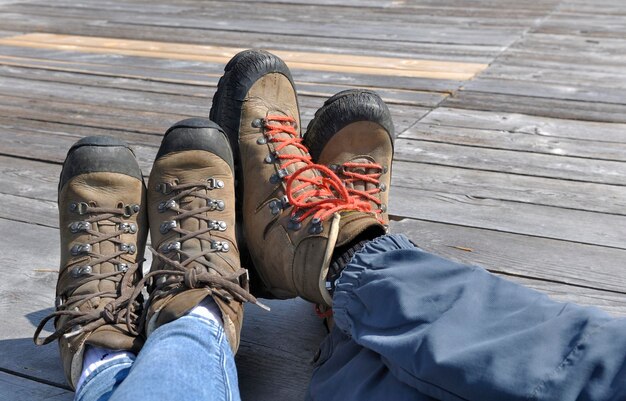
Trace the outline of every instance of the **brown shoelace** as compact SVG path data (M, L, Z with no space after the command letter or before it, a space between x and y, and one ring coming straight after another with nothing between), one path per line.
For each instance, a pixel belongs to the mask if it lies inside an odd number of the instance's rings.
M125 244L119 237L123 234L137 229L136 224L126 222L122 217L127 217L139 211L139 205L129 205L116 208L102 208L82 202L72 204L72 210L81 215L91 215L87 219L71 223L70 230L75 233L85 232L91 235L91 239L85 243L73 245L72 252L76 254L84 254L90 256L89 265L76 265L71 269L60 272L61 276L58 280L67 280L66 275L70 274L75 278L57 297L56 311L50 314L40 322L34 334L34 340L37 345L47 344L62 336L69 337L94 330L106 324L126 323L129 332L135 331L138 316L135 312L140 309L141 300L134 304L135 297L131 302L132 286L139 264L135 263L130 264L119 257L124 254L136 252L136 244ZM71 295L80 287L88 282L106 280L116 283L116 291L102 291L90 294ZM40 338L40 334L47 322L53 318L56 319L62 316L69 316L64 325L58 328L48 337ZM94 309L88 312L80 311L79 307L97 297L114 299L102 309ZM106 241L114 243L120 250L112 254L104 255L92 252L93 245ZM109 233L102 233L92 228L97 222L108 221L117 225L119 230ZM118 266L117 271L99 274L92 273L93 267L108 262ZM130 252L132 246L134 251Z
M135 300L140 294L145 284L152 280L150 300L164 296L173 291L177 291L182 288L190 289L207 287L212 289L212 294L227 302L234 300L238 302L250 302L268 310L266 306L259 302L249 291L247 269L241 268L232 271L212 262L210 256L215 253L229 249L228 242L217 241L210 235L211 231L221 231L226 228L222 223L214 220L207 216L206 212L223 209L225 205L207 195L204 191L208 189L220 188L218 180L211 178L203 182L181 184L175 183L161 184L166 186L166 193L177 193L160 206L179 213L169 221L164 222L166 230L178 233L181 237L172 242L162 244L159 250L149 248L153 255L165 264L165 268L148 273L142 279L131 296L131 300ZM191 254L182 250L182 243L193 238L208 241L211 245L210 249ZM195 231L189 231L181 228L177 222L191 217L205 221L208 227ZM180 201L192 197L200 198L206 201L207 206L191 209L185 209L179 206ZM145 323L147 310L145 310L140 319L139 328ZM171 253L175 257L169 257L164 254ZM211 269L218 274L210 273Z

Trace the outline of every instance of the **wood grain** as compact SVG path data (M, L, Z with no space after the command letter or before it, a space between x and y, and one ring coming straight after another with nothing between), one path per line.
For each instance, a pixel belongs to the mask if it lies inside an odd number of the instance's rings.
M57 180L68 147L86 135L110 135L128 142L134 148L144 175L148 175L164 131L180 118L207 116L216 85L230 56L243 48L268 48L285 58L291 67L299 94L303 127L330 94L359 86L377 91L389 105L399 137L396 141L390 204L391 231L408 235L425 250L465 263L481 265L498 275L543 292L560 301L596 306L616 316L626 316L626 118L626 28L622 22L626 9L622 0L421 0L417 1L333 0L177 0L54 0L0 0L0 213L0 232L8 233L0 244L0 318L11 325L0 325L0 399L69 399L55 346L35 347L30 337L39 320L52 311L58 259ZM243 400L303 400L312 370L310 361L325 333L311 306L302 300L270 301L272 313L247 306L240 352L237 358Z
M191 61L198 61L225 64L230 58L243 49L155 42L48 34L28 34L7 38L0 38L0 45L26 47L40 49L68 50L88 53L113 54ZM419 60L357 56L330 55L296 52L273 51L285 60L291 68L332 72L413 77L422 77L438 79L467 80L484 69L487 65L452 62L442 62L430 60Z

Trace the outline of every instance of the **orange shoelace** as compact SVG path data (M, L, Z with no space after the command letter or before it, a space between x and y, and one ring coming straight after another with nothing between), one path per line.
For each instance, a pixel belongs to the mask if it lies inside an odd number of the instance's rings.
M381 214L383 213L381 201L376 195L382 191L379 180L383 172L383 168L380 164L372 163L366 163L346 162L341 165L342 173L345 177L344 182L347 188L351 184L361 181L367 183L375 184L375 188L367 190L360 190L348 188L348 192L352 195L373 203L376 205L376 210L372 210L376 213L378 219L382 222ZM350 170L354 169L375 170L374 172L368 173L360 173Z
M371 203L364 201L357 193L351 194L343 184L340 178L331 170L325 166L313 163L306 147L302 144L302 140L294 126L295 121L292 117L268 115L265 121L265 134L270 142L279 143L275 148L274 158L283 161L279 167L284 174L281 178L286 179L286 194L289 202L293 207L291 217L294 222L300 222L312 215L316 222L324 221L338 211L347 210L356 210L368 212L372 211ZM295 154L279 154L286 146L294 146L303 151L305 155ZM307 164L291 174L286 173L286 168L293 164L300 162ZM313 178L303 175L308 171L314 171L320 174ZM289 134L288 138L276 136L284 133ZM279 124L270 124L274 122Z

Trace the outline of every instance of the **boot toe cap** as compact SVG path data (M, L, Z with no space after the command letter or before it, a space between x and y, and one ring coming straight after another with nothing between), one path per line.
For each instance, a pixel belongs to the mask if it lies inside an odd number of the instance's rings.
M198 118L191 118L178 122L169 128L165 135L157 155L157 159L170 153L191 150L204 150L212 153L218 156L228 163L232 171L233 168L233 156L229 141L220 126L211 120Z
M142 174L131 148L124 142L115 138L104 136L90 136L81 139L74 144L69 150L62 169L59 184L59 191L70 180L78 175L97 172L107 172L124 174L142 180Z

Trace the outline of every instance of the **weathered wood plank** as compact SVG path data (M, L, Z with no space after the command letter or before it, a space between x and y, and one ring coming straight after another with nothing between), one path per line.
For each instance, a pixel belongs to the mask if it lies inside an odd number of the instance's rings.
M333 21L332 18L324 22L325 30L320 30L318 21L308 22L306 16L298 14L285 14L284 10L278 14L255 14L256 19L233 12L223 17L209 11L220 9L216 7L195 13L190 13L178 21L168 16L144 13L130 14L126 12L115 13L99 12L108 23L120 25L155 27L181 27L211 31L223 31L257 33L265 33L275 35L291 35L296 32L300 36L304 35L313 38L338 38L365 40L372 42L396 42L400 41L409 43L438 42L467 45L478 45L505 46L514 42L521 33L522 29L505 26L495 27L468 27L424 22L420 24L403 23L399 21L392 26L385 21L371 20L362 25L356 24L349 26L342 21ZM74 20L75 25L85 20L85 16L81 15L82 10L73 10L76 16L66 17L66 12L58 12L53 15L41 15L34 9L27 14L30 20L40 21L65 19ZM9 7L3 17L11 30L20 27L19 21L13 25L8 21L15 20L14 16L25 16L19 12L12 13ZM221 18L228 23L216 26L216 18ZM87 18L93 15L87 11ZM195 14L206 14L201 17ZM275 24L277 19L281 24Z
M587 85L597 85L601 87L609 87L613 88L626 89L626 74L619 74L615 72L584 71L569 71L556 66L550 67L539 67L519 66L500 63L494 63L481 76L485 78L508 79L513 79L527 82L532 81L569 85L573 82L582 81Z
M403 138L442 143L446 143L494 149L501 149L550 155L575 157L591 159L626 162L626 143L620 143L600 141L592 141L554 137L525 133L521 133L495 129L478 129L418 123L403 132L401 136Z
M298 35L297 33L280 35L281 40L277 40L277 35L254 32L214 31L208 37L205 30L183 27L157 27L121 25L105 21L81 21L58 17L52 18L27 16L18 14L3 14L3 19L7 28L19 32L33 32L33 26L39 27L38 31L63 34L82 34L109 37L167 41L182 35L184 43L209 44L258 48L269 48L285 50L314 50L319 49L318 43L312 42L305 36ZM347 52L364 55L375 54L397 57L407 56L466 62L487 63L503 50L503 46L496 45L492 46L443 43L372 42L358 39L350 39L334 37L324 38L324 48L337 53Z
M77 140L86 135L77 136L73 135L42 133L29 132L28 130L21 130L13 129L5 131L11 135L0 135L0 154L8 156L16 156L30 159L41 160L51 162L62 163L69 149ZM131 142L130 143L136 156L140 167L145 174L149 174L153 162L157 152L158 146L141 145ZM124 140L126 136L114 131L109 135Z
M179 80L189 76L193 79L193 74L205 74L218 78L222 75L224 64L220 63L207 63L196 61L175 60L128 56L123 57L113 54L100 54L53 50L39 50L34 58L32 49L12 46L0 46L0 61L4 60L8 63L20 60L20 65L31 65L35 63L40 66L50 65L52 67L81 71L85 70L114 72L116 74L129 74L133 77L152 76L152 75L174 77ZM294 69L292 73L296 81L326 84L339 84L377 88L392 88L406 90L422 90L451 91L457 89L462 81L452 80L417 78L385 76L364 74L351 74ZM258 48L268 48L259 44Z
M446 107L460 108L489 111L518 113L557 118L576 120L626 123L626 105L589 102L559 99L553 99L529 96L520 96L478 92L462 90L444 100L442 105Z
M453 194L439 193L410 188L399 187L391 189L390 213L396 216L493 230L602 246L626 249L626 216L612 215L575 210L566 210L560 208L483 198L476 198L462 194Z
M420 189L435 192L463 195L479 199L493 199L516 202L620 215L626 215L626 187L520 175L412 162L395 161L393 167L392 186Z
M74 394L64 389L46 384L41 383L3 372L0 372L0 397L5 400L20 401L46 400L57 401L72 401Z
M153 76L142 69L139 75L131 76L127 70L113 69L109 68L107 72L92 72L66 70L60 70L47 66L47 62L38 67L31 67L29 62L21 65L0 58L0 76L28 80L54 82L100 88L107 88L166 94L181 95L196 99L196 101L205 103L205 99L211 99L216 87L219 78L218 74L194 74L187 79L170 71L165 71L167 77L158 76L161 71ZM448 94L425 91L376 88L377 93L389 104L413 105L430 107L437 106ZM296 83L299 95L320 98L325 98L352 87L347 85L309 83L305 82Z
M397 139L396 144L395 159L410 162L414 161L424 163L443 165L490 171L494 171L542 177L617 185L626 185L626 164L621 162L587 159L582 158L494 149L403 139Z
M245 49L219 46L205 46L152 41L144 41L103 38L87 36L48 34L27 34L8 38L0 39L0 43L13 46L63 50L68 49L75 51L90 53L129 55L133 56L200 61L225 64L237 53ZM415 59L332 54L316 52L281 51L269 50L275 53L293 68L313 70L393 76L400 76L463 79L469 79L486 68L485 64L451 62ZM427 73L434 73L429 77Z
M626 143L626 124L614 123L603 123L587 121L561 119L512 113L438 107L422 119L420 123L446 126L505 131L513 133L522 133L536 135L542 137L567 138L601 142Z
M626 272L623 267L626 251L598 246L587 245L549 239L443 223L405 218L391 222L391 232L396 233L403 233L413 240L422 249L459 262L483 266L491 271L511 276L535 278L541 281L550 281L569 284L574 286L608 290L617 293L608 297L622 303L626 302L623 295L626 291ZM586 300L585 304L593 304L593 300ZM601 302L602 295L596 301ZM622 307L622 315L626 310ZM573 287L563 287L569 290Z
M327 1L306 3L308 14L305 21L310 23L323 22L325 18L336 21L351 17L355 22L364 23L377 19L380 14L398 21L420 23L433 23L433 16L440 17L436 20L443 25L453 24L465 26L473 25L484 26L526 27L530 25L552 8L550 4L538 9L530 8L526 5L519 7L512 3L507 7L493 9L485 8L480 5L468 5L462 8L440 4L418 4L421 2L400 2L390 3L391 7L383 6L384 2L366 6L355 1L333 4ZM175 5L159 2L153 3L150 11L138 4L126 4L114 1L106 1L95 3L85 2L77 4L67 1L56 1L53 8L47 3L39 1L28 4L18 4L6 8L7 11L28 14L35 12L41 15L57 15L59 10L66 10L62 15L85 15L80 13L70 14L76 10L88 10L93 14L105 12L140 12L145 15L166 15L174 19L180 18L190 14L217 17L231 17L233 13L242 16L250 16L254 13L258 15L260 10L264 13L277 15L292 14L292 10L301 10L303 2L291 1L261 1L264 5L263 10L255 9L259 1L241 1L205 1L201 6L193 2L179 2Z
M488 79L482 78L469 82L464 85L464 90L488 93L544 98L606 103L626 104L626 90L619 88L605 87L601 87L597 85L589 85L582 81L574 81L567 84L558 84L536 81L524 81L497 79Z

